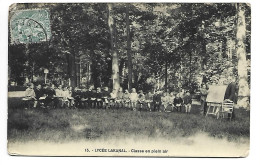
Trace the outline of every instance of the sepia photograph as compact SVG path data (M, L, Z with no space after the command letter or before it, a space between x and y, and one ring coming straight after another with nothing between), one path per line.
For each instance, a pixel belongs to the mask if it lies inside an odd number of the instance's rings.
M247 3L15 3L9 6L8 25L8 94L7 149L9 155L22 156L72 156L135 157L247 157L250 152L250 99L251 77L251 5Z

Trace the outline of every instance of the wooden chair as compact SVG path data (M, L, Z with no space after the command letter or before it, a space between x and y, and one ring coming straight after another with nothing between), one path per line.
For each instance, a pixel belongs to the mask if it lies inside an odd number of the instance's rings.
M221 113L222 113L222 117L225 118L225 115L226 113L227 115L226 119L227 118L229 118L231 122L232 116L232 115L234 107L234 102L230 101L224 100L222 104L222 108Z

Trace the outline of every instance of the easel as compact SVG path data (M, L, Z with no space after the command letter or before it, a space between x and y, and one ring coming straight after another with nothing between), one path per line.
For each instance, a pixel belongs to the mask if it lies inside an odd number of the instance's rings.
M224 99L225 92L227 87L226 85L212 85L210 86L209 87L208 94L206 100L208 108L207 109L206 116L211 115L212 115L216 116L217 120L219 118L220 114L222 111L222 106Z

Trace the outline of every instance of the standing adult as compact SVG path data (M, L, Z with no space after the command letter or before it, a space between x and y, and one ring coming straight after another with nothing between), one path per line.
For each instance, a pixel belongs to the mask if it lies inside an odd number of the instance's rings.
M201 112L203 115L207 115L206 114L207 105L206 100L208 92L206 85L207 84L202 84L200 91L201 97L200 96L201 104Z
M225 92L224 99L224 100L231 101L235 103L236 101L236 92L237 88L236 86L235 79L233 77L229 76L227 82L228 85ZM233 109L232 114L232 120L235 116L234 110ZM228 117L230 117L230 114L228 114Z

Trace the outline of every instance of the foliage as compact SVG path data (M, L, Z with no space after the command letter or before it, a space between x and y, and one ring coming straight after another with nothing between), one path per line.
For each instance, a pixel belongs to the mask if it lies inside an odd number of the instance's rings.
M156 3L136 4L129 4L130 39L131 45L130 54L132 58L132 66L128 66L127 50L126 13L126 4L114 4L113 11L113 18L115 22L115 42L119 59L119 73L121 80L121 86L127 88L127 81L133 81L133 86L138 89L149 90L157 87L162 88L166 87L171 90L178 90L183 87L195 91L200 85L202 81L197 81L203 76L206 83L213 83L222 77L225 77L228 72L225 68L233 68L231 74L237 77L237 61L234 43L233 48L229 41L236 42L236 4L228 3L190 3L162 4ZM97 3L92 3L80 4L75 3L71 4L38 4L38 7L48 7L50 11L50 16L52 36L51 41L38 44L30 44L28 48L28 53L25 46L15 45L10 45L9 53L11 73L11 79L18 80L22 73L29 76L36 75L42 76L42 69L47 67L50 71L49 78L53 80L64 79L70 79L79 85L79 78L86 78L89 74L91 78L86 83L81 85L88 86L92 84L96 86L111 86L112 62L110 39L110 33L108 25L108 11L107 4ZM246 6L246 11L245 13L247 25L246 39L245 43L247 54L250 54L250 33L251 29L250 20L250 7ZM128 67L133 67L133 80L128 80ZM23 65L27 60L30 69L26 69ZM26 7L37 7L36 3ZM21 3L19 9L26 8ZM231 59L228 52L232 48ZM78 76L81 71L81 77Z

